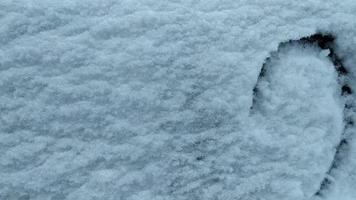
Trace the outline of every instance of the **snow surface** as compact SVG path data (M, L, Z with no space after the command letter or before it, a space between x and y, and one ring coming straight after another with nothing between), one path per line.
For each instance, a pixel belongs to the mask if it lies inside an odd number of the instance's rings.
M0 199L62 199L85 200L93 199L124 200L236 199L249 200L346 199L356 199L356 141L352 139L352 128L348 129L349 150L339 168L331 174L334 181L323 196L314 196L327 172L344 128L343 103L336 73L326 54L315 47L288 46L275 53L280 43L301 38L319 32L327 32L336 36L336 49L349 72L347 83L355 89L356 59L356 1L350 0L341 1L231 0L182 1L176 0L69 1L49 0L1 0L0 8ZM265 77L258 78L265 59L272 56ZM257 85L259 92L254 103L253 89ZM352 94L346 101L354 102Z
M344 128L343 121L343 108L344 102L340 101L340 88L336 71L330 60L326 58L325 51L321 51L316 47L291 44L280 48L278 53L272 56L269 61L264 67L264 74L260 79L256 88L256 95L253 107L253 116L262 118L257 123L263 127L256 137L260 136L263 146L261 155L268 153L259 165L263 165L267 163L272 163L278 176L271 180L272 190L287 193L277 197L273 196L266 199L302 199L306 197L311 197L319 190L321 182L332 164L335 153L334 147L340 142ZM290 168L278 168L281 163L288 163ZM264 193L264 197L270 195Z

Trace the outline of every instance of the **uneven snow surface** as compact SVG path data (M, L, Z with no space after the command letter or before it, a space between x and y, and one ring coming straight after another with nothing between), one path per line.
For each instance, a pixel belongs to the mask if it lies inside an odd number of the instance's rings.
M272 190L286 192L279 198L273 196L269 199L301 199L313 196L319 188L322 180L331 165L334 153L334 148L340 140L343 129L343 106L338 99L340 95L340 89L337 82L336 72L332 63L317 48L305 47L298 44L280 48L280 53L272 56L270 62L265 65L265 71L257 86L255 101L253 107L253 114L263 116L261 123L266 126L259 134L264 143L260 155L269 154L261 160L259 165L271 164L277 175L271 182ZM285 164L289 166L285 168L280 168ZM269 193L263 195L268 199Z
M354 135L354 95L341 96L342 82L346 82L351 88L356 89L356 1L316 0L297 1L275 0L210 0L202 1L184 0L120 0L67 1L51 0L1 0L0 5L0 199L19 200L63 200L307 200L311 199L356 200L356 143ZM279 45L289 40L296 40L320 32L335 35L335 49L349 73L342 81L328 56L329 52L312 45ZM347 138L347 148L335 156L341 138ZM326 187L322 186L326 177L330 181ZM345 101L350 108L345 112ZM260 73L264 65L264 74Z

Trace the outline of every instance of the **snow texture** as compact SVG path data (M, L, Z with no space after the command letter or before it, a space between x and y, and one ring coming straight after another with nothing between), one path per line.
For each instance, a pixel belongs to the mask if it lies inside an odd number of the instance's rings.
M96 200L293 200L321 199L334 200L356 200L356 142L353 136L354 93L346 97L341 95L341 81L328 55L328 51L312 45L279 45L290 40L296 40L319 32L333 34L336 38L334 48L349 73L344 81L352 88L356 88L356 1L287 0L208 0L204 1L156 0L95 0L91 1L73 0L1 0L0 8L0 199L43 200ZM348 139L347 149L343 152L335 170L329 170L333 164L337 146L344 136ZM321 195L316 195L326 175L332 181ZM260 70L265 65L265 74L260 77ZM352 107L344 111L345 102Z
M265 126L260 136L266 146L260 154L265 154L270 148L268 158L261 161L263 163L273 163L277 161L282 161L302 170L284 171L275 167L282 178L275 178L270 184L278 190L287 192L291 197L274 197L270 199L301 199L305 196L312 197L320 187L321 183L332 163L335 152L335 148L341 139L343 130L343 105L339 97L341 92L334 67L331 61L325 58L329 54L327 50L321 51L315 47L291 44L280 48L278 54L272 56L269 61L264 67L264 71L256 88L255 99L253 107L253 114L263 118L257 122Z

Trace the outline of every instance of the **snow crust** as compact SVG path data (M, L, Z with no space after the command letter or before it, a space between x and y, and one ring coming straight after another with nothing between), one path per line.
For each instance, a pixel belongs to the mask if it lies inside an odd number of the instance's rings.
M253 1L249 0L165 1L143 0L44 1L34 0L25 1L1 0L0 8L0 199L70 199L81 200L98 199L119 200L241 199L246 200L269 199L355 199L356 167L356 142L350 138L350 149L340 170L332 174L334 180L333 185L324 196L313 196L329 167L343 128L343 99L340 95L336 72L324 52L312 47L289 47L272 56L268 73L258 86L261 95L252 114L250 108L253 104L253 91L266 58L276 51L280 43L320 32L327 32L336 36L336 49L350 72L348 82L355 89L356 57L356 1L317 0L299 1L271 0ZM353 102L354 96L346 100Z

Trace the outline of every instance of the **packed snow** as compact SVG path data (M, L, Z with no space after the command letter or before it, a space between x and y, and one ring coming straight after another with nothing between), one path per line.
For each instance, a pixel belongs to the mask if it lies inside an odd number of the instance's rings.
M356 1L317 0L297 1L273 0L210 0L202 1L184 0L120 0L67 1L51 0L1 0L0 8L0 199L43 200L51 199L86 200L244 200L356 200L356 142L353 136L354 107L355 95L341 96L341 88L344 83L356 89ZM349 73L341 80L329 56L329 50L310 45L291 44L281 45L290 40L296 40L317 33L327 33L335 36L335 49ZM347 148L337 156L337 167L333 167L338 144L343 137L347 139ZM327 187L321 188L325 177L330 182Z

